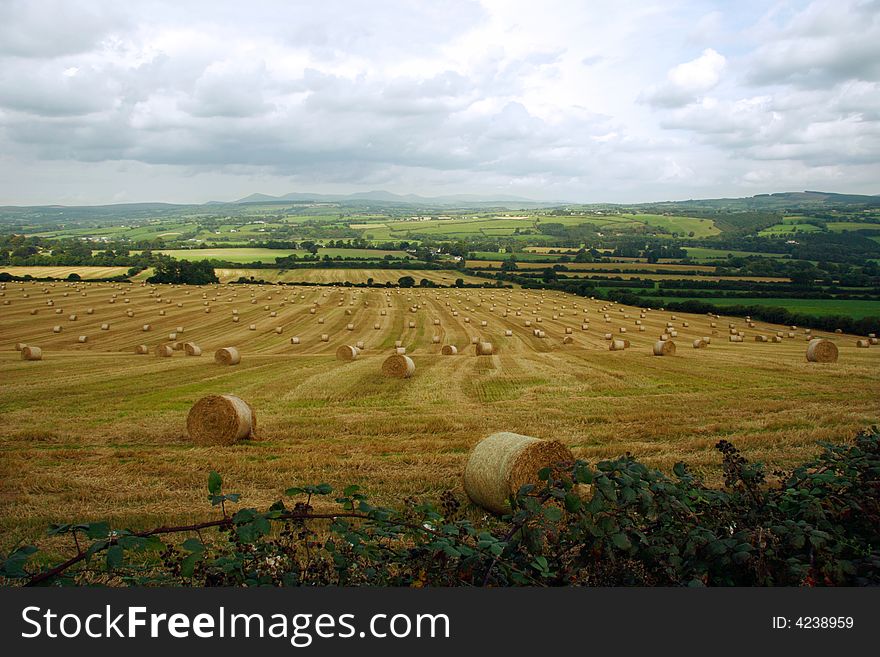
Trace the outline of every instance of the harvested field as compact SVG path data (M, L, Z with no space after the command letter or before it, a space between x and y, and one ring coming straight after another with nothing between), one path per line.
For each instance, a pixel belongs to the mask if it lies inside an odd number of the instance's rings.
M783 467L818 451L816 441L842 439L880 421L880 348L857 348L855 336L813 331L813 336L831 339L840 350L837 363L809 363L802 333L778 343L756 343L753 336L789 330L765 323L676 313L679 348L674 356L654 358L652 349L672 314L653 310L640 320L646 331L635 330L640 310L555 292L456 289L416 290L221 285L200 287L7 282L0 324L0 450L0 543L4 547L39 537L50 522L110 519L116 524L134 526L212 517L203 487L209 470L222 472L227 490L241 493L247 506L268 506L287 487L307 483L360 484L380 503L397 503L408 495L434 495L451 487L463 498L461 473L471 447L499 430L558 440L578 457L594 461L631 451L647 464L669 470L683 459L716 484L721 480L720 459L711 447L720 439L732 440L747 457ZM197 399L228 393L247 400L259 418L258 438L229 445L195 446L187 437L186 416ZM233 345L242 355L240 365L225 368L210 357L187 358L181 350L164 359L134 354L141 343L153 350L178 327L186 327L179 339L196 342L207 355ZM398 340L417 366L411 379L384 377L380 369ZM625 327L631 347L611 352L603 334ZM342 363L334 357L339 346L363 341L364 347L355 361ZM57 308L77 316L76 329L53 333ZM16 342L42 348L42 361L22 361ZM472 338L497 345L497 354L475 357ZM743 343L727 342L728 322L745 332ZM708 349L690 349L693 339L717 336ZM540 318L545 340L524 323ZM561 344L567 327L578 337L574 345ZM456 357L441 356L444 344L458 346ZM381 272L395 281L404 271ZM232 323L232 310L237 309L242 321Z

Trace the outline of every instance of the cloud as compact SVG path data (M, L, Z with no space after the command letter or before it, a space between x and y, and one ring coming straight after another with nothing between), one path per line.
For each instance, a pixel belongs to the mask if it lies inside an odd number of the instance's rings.
M702 196L834 181L847 191L878 192L880 84L875 72L877 2L800 2L761 16L750 2L708 13L701 0L683 0L673 5L655 0L555 0L542 6L525 0L434 3L253 0L252 4L158 0L127 4L102 0L26 2L0 0L0 203L55 198L102 201L125 189L126 199L195 201L307 189L345 192L365 186L425 194L495 190L540 198L619 201Z
M696 101L703 94L709 91L717 85L725 68L727 61L725 57L709 47L697 58L678 65L668 71L666 79L662 84L650 87L644 92L641 98L644 102L657 107L680 107Z
M880 81L880 1L824 0L812 3L789 19L785 24L766 29L761 44L749 58L748 80L758 85L790 84L807 88L824 88L848 80Z

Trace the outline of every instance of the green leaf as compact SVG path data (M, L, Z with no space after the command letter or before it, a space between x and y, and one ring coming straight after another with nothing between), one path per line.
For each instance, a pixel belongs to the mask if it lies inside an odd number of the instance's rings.
M124 558L124 551L122 546L118 545L113 545L107 549L106 558L106 564L109 569L116 568L122 565Z
M571 513L578 511L582 506L582 501L578 495L572 492L570 492L565 495L564 500L564 504L567 511Z
M326 483L321 483L315 487L316 494L325 495L329 494L333 492L332 486Z
M614 533L611 537L613 544L618 548L624 550L628 550L632 547L631 543L625 534L621 533Z
M94 523L90 523L85 527L86 535L91 539L99 539L106 538L111 530L108 522L96 522Z
M548 506L543 509L543 513L546 519L552 522L557 522L562 519L562 511L558 507L554 506Z
M218 472L212 470L209 475L208 480L208 489L210 494L215 495L220 495L222 488L222 479Z
M191 577L193 574L195 565L202 557L201 553L194 552L186 557L181 561L180 568L181 575L184 577Z
M199 540L195 538L187 538L182 544L183 549L193 553L203 553L205 549L204 544Z

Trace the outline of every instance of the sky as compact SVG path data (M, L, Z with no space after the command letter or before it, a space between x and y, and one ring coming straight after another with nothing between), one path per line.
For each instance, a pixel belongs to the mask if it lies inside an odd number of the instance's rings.
M0 205L89 204L154 201L188 203L232 200L256 193L386 191L427 195L472 194L580 202L621 202L743 196L769 192L815 190L880 195L880 0L755 1L717 2L682 0L446 0L442 1L231 0L0 0Z

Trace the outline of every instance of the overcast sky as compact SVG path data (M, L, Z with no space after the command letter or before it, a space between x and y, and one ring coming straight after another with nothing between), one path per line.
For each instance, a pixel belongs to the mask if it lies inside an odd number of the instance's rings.
M590 202L699 198L809 189L880 194L880 0L755 1L508 0L236 1L0 0L0 204L84 204L141 201L194 202L230 200L254 193L388 191L432 195L455 193L499 194Z

